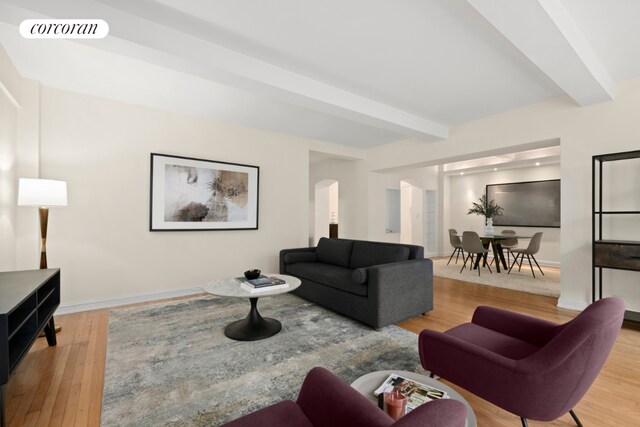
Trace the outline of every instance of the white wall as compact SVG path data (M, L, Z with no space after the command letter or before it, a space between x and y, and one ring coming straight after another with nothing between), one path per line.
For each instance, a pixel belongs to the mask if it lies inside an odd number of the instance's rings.
M400 185L401 197L401 211L400 215L401 219L400 242L409 244L412 242L413 234L412 228L413 224L412 217L412 204L413 190L412 186L408 183L401 181Z
M39 178L38 164L39 128L39 93L40 87L38 82L22 79L2 47L0 45L0 270L31 269L38 267L39 247L39 235L34 231L38 229L38 214L36 208L17 208L17 177Z
M16 185L17 119L17 112L18 106L13 96L6 90L0 90L0 271L16 269Z
M42 88L41 168L44 176L68 181L69 207L50 212L48 251L49 265L62 268L62 305L127 297L201 286L213 279L237 274L252 267L268 272L277 272L279 251L284 248L306 246L308 233L308 142L303 139L205 120L48 88ZM152 152L255 165L260 166L259 230L176 232L149 232L149 156Z
M399 167L414 167L427 164L440 164L455 158L481 157L487 155L517 151L538 146L538 142L561 139L562 212L561 217L561 264L562 268L560 305L582 307L591 300L591 156L600 154L640 149L640 122L637 115L640 110L640 78L616 84L616 100L581 108L567 97L563 97L467 123L451 128L449 140L430 144L412 139L382 146L369 151L367 159L367 167L370 172ZM619 295L624 298L629 309L640 311L640 288L637 284L640 274L618 271L607 271L607 276L611 275L611 288L606 290L608 295ZM640 197L638 190L632 196ZM370 201L370 207L374 206L374 202Z
M482 235L484 228L484 217L473 215L467 215L468 208L484 194L486 185L493 184L554 179L560 179L560 165L543 165L535 167L501 170L490 172L460 175L453 175L449 177L449 197L450 215L444 219L444 229L455 228L460 234L464 231L475 231ZM539 262L550 265L559 265L561 256L560 243L560 228L512 227L501 227L495 226L495 234L504 229L514 229L518 234L530 236L537 232L544 232L540 250L536 257ZM519 247L526 247L528 240L523 239L519 241Z

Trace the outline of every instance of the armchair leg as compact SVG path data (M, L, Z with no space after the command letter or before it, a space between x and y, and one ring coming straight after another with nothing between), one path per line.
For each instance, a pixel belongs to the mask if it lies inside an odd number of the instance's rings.
M523 417L521 417L522 427L528 427L528 425L527 420Z
M577 426L579 427L583 427L583 425L582 424L573 410L570 410L569 412L571 416L576 423Z

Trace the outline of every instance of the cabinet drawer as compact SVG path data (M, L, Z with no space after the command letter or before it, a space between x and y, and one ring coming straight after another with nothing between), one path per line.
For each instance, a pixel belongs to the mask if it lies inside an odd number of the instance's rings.
M599 242L595 242L594 245L595 253L594 266L599 267L614 268L630 270L640 270L640 243L636 244L605 243Z

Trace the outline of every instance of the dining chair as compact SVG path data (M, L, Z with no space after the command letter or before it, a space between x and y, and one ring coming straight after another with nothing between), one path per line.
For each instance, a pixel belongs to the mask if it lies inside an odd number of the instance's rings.
M462 248L462 243L460 238L457 234L457 230L453 229L449 229L450 244L455 248L447 264L449 264L454 255L456 255L456 260L455 262L457 265L458 257L461 253L464 260L464 252Z
M517 237L514 237L500 240L500 245L504 251L506 249L507 259L507 266L508 268L511 264L510 260L511 250L517 248L519 243ZM517 235L517 231L509 229L501 230L501 234L507 236L511 235L513 236ZM491 265L492 265L494 261L492 258Z
M480 276L480 260L479 258L485 258L483 263L489 270L491 274L492 272L491 268L486 261L486 256L488 252L488 249L484 247L478 234L472 231L464 231L462 239L462 248L468 254L460 271L461 274L466 265L467 261L471 260L470 269L471 271L473 269L474 255L480 257L477 259L478 265L478 275Z
M538 232L533 235L531 239L527 248L521 249L514 249L510 251L514 254L514 261L509 269L508 274L510 273L513 267L518 261L518 257L520 257L519 267L518 271L520 271L525 256L526 254L534 279L535 277L535 273L532 266L531 259L533 259L536 265L544 277L544 273L540 267L534 255L539 251L541 239L543 234L542 232Z

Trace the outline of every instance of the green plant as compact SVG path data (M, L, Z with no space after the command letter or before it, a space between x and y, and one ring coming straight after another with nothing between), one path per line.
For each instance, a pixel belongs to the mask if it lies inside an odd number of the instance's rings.
M494 200L488 201L486 195L483 195L479 200L480 203L472 202L472 208L469 209L467 214L475 214L484 216L487 218L493 218L502 215L503 208L498 205Z

